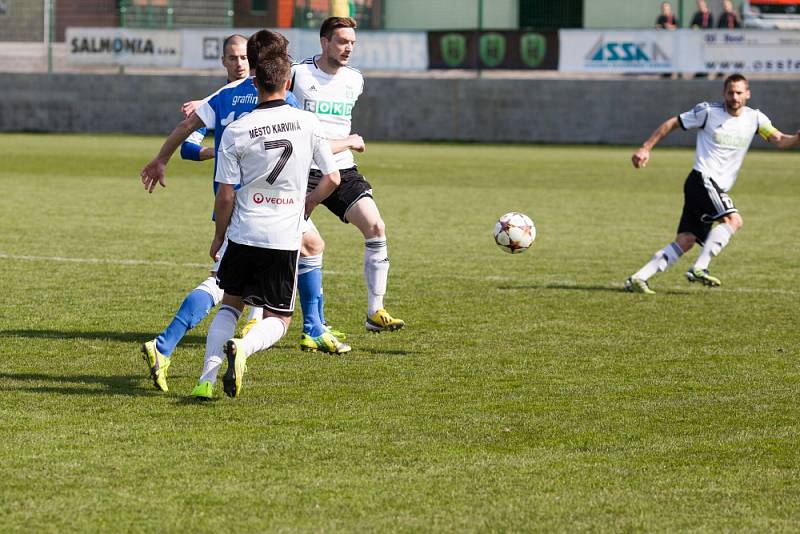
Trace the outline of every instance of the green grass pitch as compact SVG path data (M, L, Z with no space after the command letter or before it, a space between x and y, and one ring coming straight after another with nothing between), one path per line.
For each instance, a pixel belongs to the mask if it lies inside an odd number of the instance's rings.
M241 397L199 404L187 398L200 373L208 318L175 351L167 395L154 391L137 349L165 326L185 294L205 277L211 234L211 163L171 161L167 187L147 196L137 174L161 144L156 137L0 135L2 174L0 233L0 531L76 532L265 532L773 531L800 531L799 295L800 255L798 152L754 151L748 157L733 195L746 225L711 267L724 286L711 290L689 284L682 278L690 259L652 280L654 298L621 292L621 282L673 237L681 204L681 185L694 160L690 150L657 149L647 169L636 171L630 165L631 148L372 143L359 159L387 223L391 264L387 309L408 322L405 331L369 336L363 328L366 297L362 273L362 238L322 208L314 218L327 242L324 283L329 321L349 333L354 352L341 358L299 352L299 315L277 347L251 357ZM527 213L537 222L538 239L530 251L512 257L495 246L491 234L496 217L512 209Z

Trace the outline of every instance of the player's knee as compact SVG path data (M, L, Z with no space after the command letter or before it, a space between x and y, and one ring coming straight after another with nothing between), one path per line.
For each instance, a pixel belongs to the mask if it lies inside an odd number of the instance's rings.
M204 291L212 297L213 301L213 305L217 305L221 302L224 292L219 286L215 276L210 276L199 285L196 289Z
M370 222L367 226L365 233L365 237L369 238L380 237L385 237L386 230L384 221L380 218L377 218L377 220Z
M743 219L739 213L733 213L728 215L724 218L724 222L730 227L733 232L735 232L741 229L743 225Z
M692 234L686 233L682 233L677 236L675 241L684 253L688 251L693 247L696 242L696 237Z
M314 256L321 255L324 251L325 247L325 243L320 234L316 232L304 232L301 250L301 256Z

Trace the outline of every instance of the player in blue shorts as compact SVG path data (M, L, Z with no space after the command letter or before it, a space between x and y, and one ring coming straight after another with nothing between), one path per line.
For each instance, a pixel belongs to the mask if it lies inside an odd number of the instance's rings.
M175 127L162 146L157 156L143 168L140 175L147 191L152 192L158 183L165 187L165 171L167 163L179 146L201 127L213 129L215 137L214 158L225 126L253 110L257 103L257 93L251 77L231 82L201 102L197 109ZM187 332L205 318L222 296L216 282L216 278L211 276L187 296L173 320L162 335L143 345L142 352L157 390L168 391L166 379L172 350ZM350 351L350 347L338 340L321 322L318 301L307 310L304 305L304 332L306 321L317 332L322 332L312 338L315 349L338 354ZM247 54L250 65L254 64L261 46L280 46L259 39L269 32L262 31L255 34L247 41ZM363 140L358 135L352 135L345 139L329 141L334 152L350 149L363 151ZM301 275L298 284L303 305L303 278L310 273L321 282L321 272L314 268ZM292 94L287 94L287 103L299 107ZM216 265L211 271L216 272Z

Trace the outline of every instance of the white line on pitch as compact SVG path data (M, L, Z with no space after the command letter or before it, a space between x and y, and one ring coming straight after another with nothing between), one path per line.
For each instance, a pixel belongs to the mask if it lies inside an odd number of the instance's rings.
M180 267L209 267L211 263L202 264L198 263L180 263L156 260L115 259L91 258L79 258L54 256L50 257L6 254L0 253L0 259L8 259L30 261L59 262L97 264L101 264L124 265L129 266L146 265Z
M62 262L71 263L120 265L127 266L163 266L170 267L209 268L212 263L182 263L159 260L151 260L88 258L65 257L57 256L48 257L42 256L18 255L0 253L0 259L6 259L26 261ZM782 289L735 287L718 288L709 291L748 293L758 293L792 295L797 295L798 291ZM571 286L580 289L581 285L578 281L565 281L560 282L548 281L542 281L542 289L558 289ZM486 281L495 282L510 282L519 281L518 277L508 276L489 275L482 278ZM342 274L357 275L357 271L345 272L325 270L325 275L333 275ZM460 275L447 274L448 278L453 278L469 280L474 280L473 275ZM679 285L662 287L663 289L676 290L687 289L687 286ZM621 284L607 283L608 288L621 288ZM422 277L436 277L430 275Z
M101 264L131 266L157 266L178 267L201 268L208 269L212 265L210 261L207 263L182 263L159 260L141 260L129 259L99 258L83 258L54 256L50 257L25 255L17 255L0 253L0 259L6 259L26 261L51 262L79 263L88 264ZM325 270L325 275L329 274L336 275L336 271Z

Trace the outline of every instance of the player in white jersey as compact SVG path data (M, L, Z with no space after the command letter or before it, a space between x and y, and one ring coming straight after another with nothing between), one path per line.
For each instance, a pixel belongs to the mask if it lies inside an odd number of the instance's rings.
M321 53L293 66L292 82L290 88L304 109L315 113L319 118L329 138L347 137L350 133L352 111L363 88L363 75L347 65L354 47L356 23L352 18L330 17L324 21L320 29ZM358 171L351 152L347 150L337 154L336 158L341 177L341 186L322 203L345 223L351 223L360 230L365 240L364 271L368 296L368 302L365 326L369 332L377 332L401 329L405 323L401 320L393 317L385 310L383 300L386 290L389 266L387 250L385 225L372 195L372 187ZM309 187L313 186L320 178L320 170L313 169L309 178Z
M226 239L228 244L218 271L219 286L225 291L221 306L209 328L203 373L192 395L199 398L211 398L223 352L227 358L228 367L223 379L224 392L234 398L240 393L247 356L274 345L286 332L293 312L297 280L297 266L304 218L337 187L340 181L337 166L319 120L313 114L290 107L285 100L292 66L287 56L259 55L255 75L259 103L253 111L230 124L223 134L218 153L216 180L219 184L215 202L216 224L209 255L216 259ZM237 321L245 303L264 308L265 318L250 329L243 338L233 339ZM323 177L315 189L306 195L308 175L312 162L323 172Z
M656 273L665 271L697 243L703 247L695 262L685 274L689 282L700 282L709 287L721 286L721 281L707 272L710 261L721 252L735 232L742 227L743 221L728 193L734 184L745 155L756 133L780 149L800 146L800 133L786 135L773 126L765 114L746 105L751 95L746 77L735 73L725 79L723 93L724 101L720 103L700 103L691 110L666 120L632 156L632 163L637 169L646 166L654 146L668 134L679 127L685 130L697 129L695 165L684 183L684 204L675 240L655 253L643 267L626 279L624 286L626 290L639 293L654 294L647 281Z
M216 267L213 267L209 276L187 295L166 328L153 339L144 343L140 350L147 365L156 388L162 391L168 391L167 373L174 349L191 329L198 325L220 301L223 293L216 281ZM223 44L222 64L226 70L228 83L247 78L250 73L247 56L247 37L235 34L226 38ZM181 158L200 161L214 158L214 149L210 147L203 147L201 143L209 129L203 127L192 134L181 146ZM254 321L261 316L261 309L252 308L250 318Z

